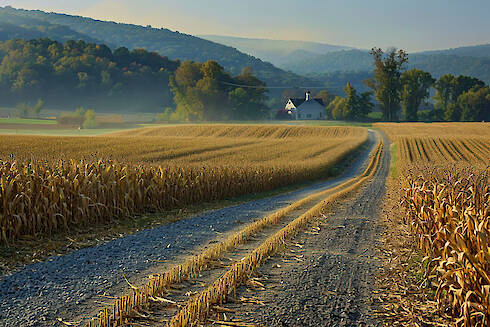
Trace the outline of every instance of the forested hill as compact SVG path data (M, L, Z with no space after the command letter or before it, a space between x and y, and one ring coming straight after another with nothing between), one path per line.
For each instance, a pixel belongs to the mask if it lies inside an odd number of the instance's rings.
M112 51L106 45L69 40L65 44L45 38L26 41L19 39L0 42L0 106L12 107L22 102L32 103L41 99L53 107L72 109L78 106L87 106L91 108L119 111L127 110L148 112L152 111L157 112L173 104L173 97L169 88L169 80L181 63L142 49L137 49L130 51L126 48L119 48Z
M417 54L435 55L433 54L451 55L462 56L479 57L490 58L490 44L481 44L483 45L467 46L462 47L440 50L435 50L420 52Z
M57 41L78 40L82 39L88 42L100 43L100 42L81 33L74 31L68 27L59 25L51 24L34 19L30 20L26 19L22 22L20 22L4 12L0 11L0 41L3 41L13 39L24 39L26 40L42 38L49 38Z
M0 35L3 40L19 37L27 39L43 36L62 41L70 39L81 39L103 43L112 48L124 46L130 49L143 48L149 51L154 51L171 59L188 60L203 62L214 59L233 75L239 74L244 67L252 67L256 76L270 85L298 86L311 83L310 79L282 70L269 63L243 53L233 48L189 35L164 29L96 20L84 17L53 13L47 13L42 11L15 9L11 7L0 7L0 20L8 22L10 28L6 31L12 31L6 33L4 28ZM17 29L11 27L16 25Z
M407 68L417 68L429 72L436 78L448 73L455 75L465 75L478 78L490 84L490 57L477 57L447 54L429 54L421 53L409 54L409 56ZM329 53L305 60L296 60L282 66L292 71L298 73L315 75L320 74L338 72L351 72L355 71L360 72L372 71L374 66L372 57L368 51L360 50L345 50Z
M318 55L341 50L350 49L350 47L315 42L303 41L278 40L251 38L235 37L216 35L202 35L201 37L208 40L233 47L241 51L272 63L275 65L280 65L289 61L293 58L297 58L306 59L314 57Z

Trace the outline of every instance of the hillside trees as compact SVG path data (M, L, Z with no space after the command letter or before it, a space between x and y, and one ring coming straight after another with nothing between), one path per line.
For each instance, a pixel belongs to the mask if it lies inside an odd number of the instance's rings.
M370 53L373 57L375 65L374 74L374 78L367 81L368 86L373 89L374 92L383 114L383 119L389 121L397 120L400 107L400 102L402 89L401 76L401 70L404 63L408 62L408 55L402 50L391 49L385 55L380 48L373 48Z
M11 40L0 43L0 97L1 105L9 106L22 102L33 102L40 98L51 106L63 107L82 104L116 110L126 109L155 111L166 105L172 105L172 99L168 85L169 77L176 70L180 63L142 49L129 50L125 48L119 48L112 52L106 45L69 40L64 44L49 39Z
M417 115L418 109L423 100L427 99L429 96L429 87L436 81L429 73L415 68L404 72L401 75L402 90L401 95L402 112L405 120L410 121L417 121L418 119Z
M215 60L233 75L238 75L244 67L252 67L256 76L262 80L275 85L307 85L313 82L311 79L282 70L267 62L241 52L234 48L182 33L171 31L164 28L154 28L136 25L97 20L77 16L0 7L0 40L12 39L16 38L31 39L46 37L62 42L72 39L90 42L101 42L113 49L120 47L126 47L130 49L143 48L150 52L155 52L175 60L191 60L195 62L204 62L208 60ZM14 28L5 28L4 22L12 24Z
M255 77L250 69L245 68L239 76L231 77L216 61L208 61L204 63L197 63L190 61L184 61L170 80L170 85L174 94L174 100L177 106L176 112L177 116L186 121L205 120L248 119L257 119L263 117L266 109L265 101L267 101L265 83Z

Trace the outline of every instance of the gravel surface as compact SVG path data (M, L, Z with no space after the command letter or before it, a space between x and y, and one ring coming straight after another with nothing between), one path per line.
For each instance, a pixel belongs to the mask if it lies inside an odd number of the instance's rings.
M63 324L54 321L64 313L71 311L79 313L90 302L102 295L104 291L124 282L122 271L128 276L135 276L157 265L157 261L168 260L187 254L189 250L203 245L216 238L220 234L237 227L239 223L246 223L319 190L334 186L361 172L370 151L374 145L375 133L370 130L370 145L346 171L342 176L295 191L210 212L152 229L141 231L129 236L123 237L95 247L86 248L67 255L48 258L45 262L28 265L14 274L0 277L0 326L54 326Z
M384 155L380 167L373 180L356 195L354 199L339 205L334 214L321 222L321 230L317 236L305 233L299 235L292 243L304 244L301 250L293 245L280 257L275 257L260 269L267 289L253 294L239 293L263 301L265 305L251 305L235 308L241 311L234 319L270 326L375 326L382 325L372 313L371 301L374 288L374 280L379 264L375 257L377 241L382 230L377 223L385 188L385 182L389 169L390 156L389 143L385 138ZM303 261L298 263L294 260L285 260L300 254Z

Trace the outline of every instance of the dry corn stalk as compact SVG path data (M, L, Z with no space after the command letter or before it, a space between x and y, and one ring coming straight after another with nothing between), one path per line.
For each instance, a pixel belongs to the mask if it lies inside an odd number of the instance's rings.
M436 289L436 297L442 307L449 307L459 326L487 326L490 322L490 185L490 171L489 167L479 170L475 167L456 165L445 166L421 166L413 167L408 171L404 181L407 187L403 201L413 233L418 239L420 249L428 256L429 264L427 278Z

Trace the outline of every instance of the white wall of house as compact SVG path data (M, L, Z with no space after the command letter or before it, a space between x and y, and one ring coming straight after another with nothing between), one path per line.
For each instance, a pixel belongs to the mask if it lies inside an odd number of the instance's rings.
M292 110L296 109L296 107L290 99L286 104L285 109L288 110Z
M296 112L296 119L301 120L324 119L325 119L325 108L318 102L315 100L311 99L307 101L306 101L297 107Z

